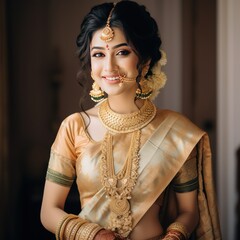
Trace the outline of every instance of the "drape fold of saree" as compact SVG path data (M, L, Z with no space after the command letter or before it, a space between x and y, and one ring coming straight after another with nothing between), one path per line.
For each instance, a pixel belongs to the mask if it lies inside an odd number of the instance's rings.
M221 235L219 221L218 216L217 203L214 188L212 171L212 167L211 154L208 136L205 134L200 141L198 145L198 150L199 154L198 159L198 171L199 181L198 202L199 208L200 218L198 226L196 230L196 239L203 240L210 240L212 239L217 240L221 240Z
M198 144L198 164L199 186L198 203L199 205L200 219L199 225L196 231L197 239L202 240L216 240L221 238L219 223L213 184L211 160L211 154L207 135L193 124L187 119L176 113L165 111L163 113L163 120L153 134L143 146L140 151L141 158L139 172L139 177L136 185L132 192L131 207L133 219L133 229L147 211L166 188L182 166L194 147ZM109 199L107 199L104 190L100 189L95 195L83 208L79 215L84 218L97 223L104 227L107 227L110 214L109 209Z

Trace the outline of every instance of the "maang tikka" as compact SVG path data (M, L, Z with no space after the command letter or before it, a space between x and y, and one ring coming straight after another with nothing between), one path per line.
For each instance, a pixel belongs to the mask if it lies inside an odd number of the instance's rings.
M115 8L116 3L113 3L113 7L110 12L108 17L106 25L103 30L100 37L101 39L102 40L106 42L108 42L112 40L114 36L114 32L112 28L110 26L110 22L114 8Z

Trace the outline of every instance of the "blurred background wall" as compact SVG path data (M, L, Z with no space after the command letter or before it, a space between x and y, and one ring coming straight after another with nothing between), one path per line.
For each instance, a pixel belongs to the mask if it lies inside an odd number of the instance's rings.
M82 91L77 82L78 61L75 40L78 34L83 17L93 5L106 1L68 0L0 0L0 131L0 189L1 193L0 204L0 239L8 240L23 239L49 240L54 239L53 235L44 230L40 223L39 214L45 176L49 155L50 148L60 123L66 116L79 110L79 101ZM146 6L158 23L163 42L163 48L168 54L168 63L165 69L168 76L168 82L156 100L156 104L161 108L169 108L183 113L199 126L207 131L210 136L213 153L214 174L216 178L217 190L221 221L224 239L237 239L236 228L238 220L237 213L237 168L236 151L240 144L240 130L239 126L240 118L239 72L240 52L239 48L240 36L238 24L240 20L238 14L240 9L239 0L137 0ZM78 195L73 188L66 207L70 210L77 213L79 209ZM92 105L89 99L87 105Z

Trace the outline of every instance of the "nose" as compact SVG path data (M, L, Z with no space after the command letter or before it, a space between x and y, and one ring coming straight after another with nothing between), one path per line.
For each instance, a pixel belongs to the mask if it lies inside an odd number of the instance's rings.
M112 55L108 55L107 57L106 55L104 68L105 72L112 72L118 69L117 68L116 62L113 56Z

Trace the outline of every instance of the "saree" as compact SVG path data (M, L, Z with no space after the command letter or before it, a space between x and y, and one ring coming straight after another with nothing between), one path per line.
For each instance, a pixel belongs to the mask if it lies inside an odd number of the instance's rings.
M197 144L198 154L197 158L198 166L198 175L199 181L198 200L200 219L196 232L196 239L202 240L221 239L221 237L212 176L211 155L208 137L206 133L201 130L180 114L168 110L159 111L156 116L155 123L152 128L155 128L147 138L140 150L140 158L139 175L137 183L132 192L132 198L130 201L133 219L133 228L135 227L147 211L170 184L174 177L184 164L192 150ZM96 183L97 187L90 193L84 194L82 190L92 185L90 178L90 173L86 174L89 184L83 181L80 183L81 173L84 177L84 168L79 168L74 161L81 154L76 141L78 134L78 140L81 131L76 123L71 125L72 131L69 130L69 126L65 127L67 133L60 132L58 137L54 144L52 149L54 153L52 158L56 158L56 152L64 151L60 148L62 137L68 134L69 140L64 144L73 145L70 152L62 152L58 155L64 156L65 165L59 166L59 161L53 160L49 162L49 173L46 179L56 181L53 179L54 173L60 179L65 178L66 185L70 183L66 181L73 181L77 171L78 173L77 180L82 205L82 209L79 216L104 227L108 226L110 215L109 206L110 200L106 198L106 194L101 184ZM82 159L82 163L89 172L92 170L91 178L99 178L99 175L93 170L97 168L98 164L96 159L91 166ZM94 147L92 151L93 155L87 157L92 160L99 158L99 151ZM57 171L62 172L67 166L71 166L66 175L66 169L64 174L56 174ZM86 144L81 144L82 148L90 143L86 141ZM101 145L95 142L94 146ZM80 141L85 142L81 138Z

